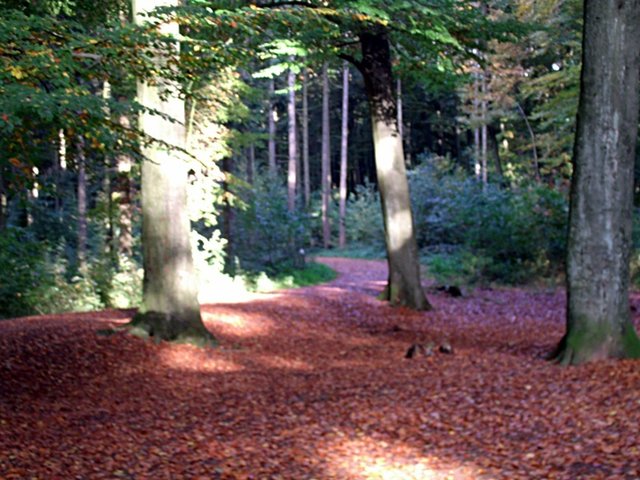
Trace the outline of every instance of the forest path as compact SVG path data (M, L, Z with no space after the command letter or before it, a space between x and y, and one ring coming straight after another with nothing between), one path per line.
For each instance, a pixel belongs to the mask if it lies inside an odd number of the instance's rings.
M476 290L461 298L429 293L435 311L422 313L391 307L374 299L386 280L386 263L343 259L321 259L340 273L338 279L324 285L255 296L246 302L204 305L204 323L222 342L219 348L202 350L188 346L150 343L122 334L105 337L94 334L97 329L127 321L132 312L113 311L22 318L0 322L0 478L159 479L512 479L639 478L640 370L637 362L626 361L567 368L556 367L540 358L563 334L563 294L517 289ZM404 354L411 343L446 340L452 343L455 353L405 359Z

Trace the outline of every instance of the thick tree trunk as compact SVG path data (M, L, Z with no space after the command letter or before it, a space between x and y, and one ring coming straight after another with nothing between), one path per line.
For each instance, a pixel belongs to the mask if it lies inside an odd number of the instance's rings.
M396 105L391 67L391 55L387 32L381 28L376 31L361 33L362 60L359 64L364 80L370 106L376 166L385 230L385 238L389 271L388 283L381 297L397 305L403 305L420 310L431 308L424 294L421 284L419 260L412 215L402 142L398 130Z
M329 212L330 206L331 184L330 136L329 103L329 89L328 68L326 62L322 69L322 135L321 158L321 178L322 210L323 242L324 249L331 247L331 234Z
M187 208L187 164L180 154L156 143L144 151L146 158L142 166L143 259L144 265L143 304L129 326L132 333L164 340L193 343L199 345L211 345L215 340L202 323L197 295L197 279L192 257L190 237L190 224ZM180 123L172 123L157 115L143 113L140 118L140 127L148 135L178 146L184 144L184 103L174 91L164 100L160 98L161 79L158 86L138 81L138 102L172 117ZM133 10L137 22L143 22L147 19L140 14L160 5L177 6L178 0L158 0L151 2L133 1ZM166 24L161 27L165 33L178 34L178 24Z
M302 99L302 157L303 179L304 201L306 209L310 204L310 184L309 161L309 123L308 100L308 72L306 67L303 72Z
M295 86L296 77L294 72L290 70L288 74L288 106L287 110L288 114L288 165L287 180L288 202L288 211L292 213L295 209L296 196L298 152L297 143L296 109Z
M574 172L572 179L567 267L567 331L556 352L555 359L564 364L576 364L608 358L640 357L640 342L630 320L629 295L629 263L631 251L633 176L638 123L640 54L640 0L587 0L585 4L581 88L573 162Z
M347 190L348 135L349 101L349 68L346 61L343 66L343 85L342 108L340 169L339 192L339 246L343 249L346 245L346 212Z
M276 154L276 110L275 103L273 98L275 93L275 81L270 78L268 90L268 163L268 167L270 175L275 175L277 171Z
M86 272L87 242L87 190L85 145L84 138L78 135L76 153L77 175L77 264L79 272Z

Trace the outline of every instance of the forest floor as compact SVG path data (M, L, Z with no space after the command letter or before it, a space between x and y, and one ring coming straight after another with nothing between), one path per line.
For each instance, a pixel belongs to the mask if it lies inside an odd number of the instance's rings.
M154 344L121 333L102 337L95 331L127 322L132 311L28 317L0 322L0 479L420 479L639 479L640 471L640 362L618 361L563 368L542 359L563 334L564 298L563 292L520 289L475 289L459 299L434 291L428 295L436 310L422 313L390 307L374 298L386 281L384 262L338 259L322 259L341 274L337 280L324 285L255 296L241 301L203 306L204 322L220 341L220 348L201 350L186 345ZM455 353L404 358L410 344L450 341ZM640 295L633 294L632 305L640 305Z

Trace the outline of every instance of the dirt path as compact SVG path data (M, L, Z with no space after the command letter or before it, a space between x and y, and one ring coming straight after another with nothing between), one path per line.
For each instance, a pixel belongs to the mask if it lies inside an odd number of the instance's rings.
M510 289L478 290L460 299L429 293L436 311L423 313L389 307L374 298L386 279L385 263L337 259L325 259L341 276L327 285L258 296L247 302L203 306L205 325L221 340L221 348L201 351L188 346L156 345L120 334L109 337L96 336L94 330L126 321L131 312L106 312L24 318L0 322L0 479L243 479L577 479L640 479L640 365L634 361L615 362L564 369L549 364L539 357L554 345L562 333L563 295ZM412 343L447 340L456 352L406 360L403 355Z

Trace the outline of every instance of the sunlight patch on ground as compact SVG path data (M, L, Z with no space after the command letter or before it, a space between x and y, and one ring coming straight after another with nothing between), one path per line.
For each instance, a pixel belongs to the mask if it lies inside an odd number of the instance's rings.
M269 334L273 327L273 322L263 317L225 313L226 314L216 314L203 312L202 317L205 324L210 324L215 333L218 329L227 334L239 337L247 337L264 336Z
M378 480L452 480L476 478L478 474L477 469L462 465L452 465L444 466L442 461L435 456L427 455L400 443L396 446L368 437L363 437L358 439L348 438L338 439L320 448L320 452L325 456L330 469L330 473L336 477Z
M161 363L170 368L179 370L203 373L224 373L241 371L244 368L232 361L212 355L206 350L199 349L188 345L173 345L160 351L158 355Z

